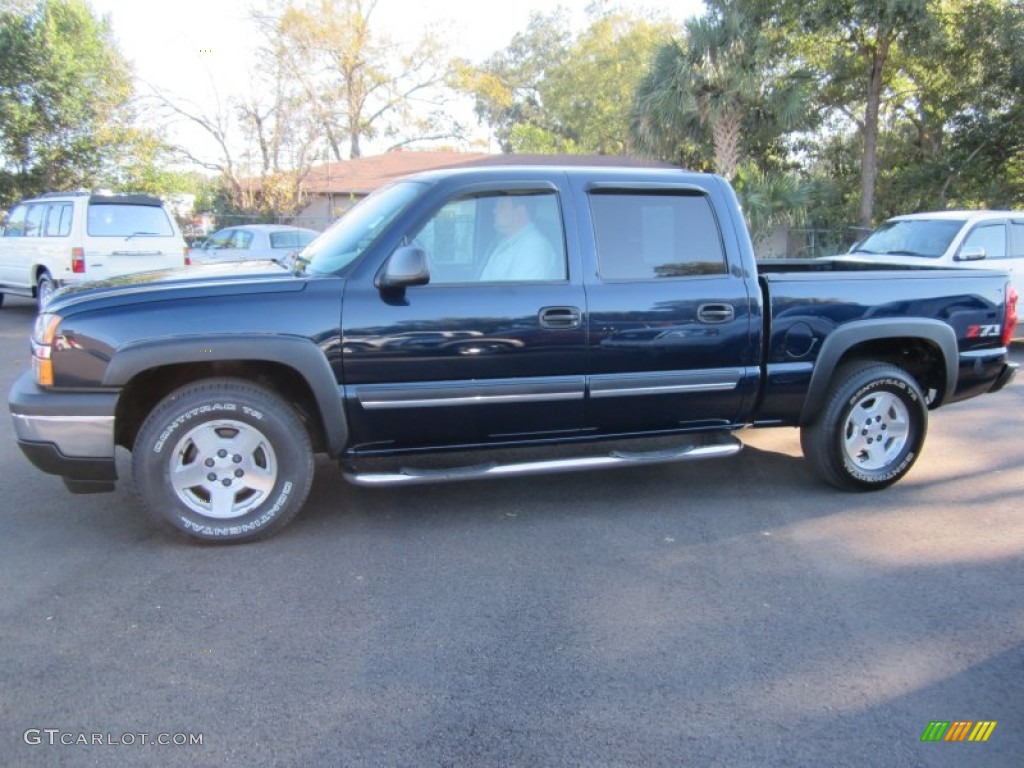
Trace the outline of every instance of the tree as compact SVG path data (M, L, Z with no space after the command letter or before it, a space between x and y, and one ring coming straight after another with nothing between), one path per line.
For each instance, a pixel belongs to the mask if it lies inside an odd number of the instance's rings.
M382 135L392 137L403 135L405 141L427 138L448 138L459 134L459 128L446 118L443 108L442 88L449 74L442 43L429 29L415 46L402 47L370 24L376 0L318 0L304 6L290 4L276 21L275 42L281 63L301 90L304 105L313 114L335 160L343 159L346 145L349 157L360 157L363 140ZM413 119L413 104L432 106L426 118Z
M659 49L650 71L637 90L634 109L634 136L641 148L666 159L693 151L693 146L711 146L710 167L727 178L734 179L742 163L750 159L763 168L767 167L765 147L775 142L784 132L810 126L814 117L807 112L806 77L797 70L784 71L779 67L777 38L771 34L770 19L742 2L714 2L705 16L687 21L685 39L670 41Z
M880 120L884 96L899 92L892 87L899 73L895 63L901 45L912 45L931 36L933 20L929 7L935 0L881 0L875 3L858 0L788 0L808 34L805 52L810 60L816 61L820 78L826 84L823 92L827 104L841 111L855 122L863 140L859 219L862 226L870 227L873 221L876 179L878 172L878 156Z
M637 146L649 154L698 169L712 170L734 182L756 240L778 223L799 221L808 197L806 187L787 174L791 169L781 140L787 133L813 127L816 116L809 108L808 76L796 66L789 66L781 48L785 37L778 18L755 2L711 1L706 15L686 22L684 38L670 41L658 49L650 70L637 89L634 102L633 133Z
M901 213L949 208L1012 207L1024 204L1024 13L1018 0L930 0L924 5L929 21L889 50L884 87L881 92L872 213L875 221ZM794 36L794 50L816 68L827 85L821 105L830 115L824 130L806 140L800 148L806 170L833 191L828 195L815 194L815 217L834 226L842 222L862 221L864 170L864 81L835 66L835 61L846 62L817 30Z
M131 119L130 100L132 95L130 69L114 44L108 22L96 19L82 0L40 0L0 11L0 201L11 201L51 189L69 189L92 186L119 158L124 131Z
M509 46L476 68L462 61L460 87L475 97L478 117L489 124L503 150L511 152L538 152L624 154L632 148L629 120L633 91L648 67L652 51L670 36L673 27L669 22L618 11L606 12L593 6L588 26L573 39L566 10L560 8L547 15L533 13L526 31L516 34Z
M918 51L908 66L908 79L914 83L916 95L906 113L912 128L910 146L921 151L919 161L923 174L907 174L904 190L916 182L929 191L926 207L1010 207L1024 203L1024 8L1020 3L997 0L944 0L935 8L936 32L927 49Z
M503 151L512 152L524 137L532 145L545 144L552 151L560 152L568 149L563 137L552 136L544 115L543 99L540 88L548 69L557 67L568 59L570 41L568 13L564 8L560 7L547 15L532 11L526 30L514 35L509 45L486 60L482 66L476 68L464 59L456 64L456 87L475 97L477 117L489 126ZM518 140L512 137L518 132Z

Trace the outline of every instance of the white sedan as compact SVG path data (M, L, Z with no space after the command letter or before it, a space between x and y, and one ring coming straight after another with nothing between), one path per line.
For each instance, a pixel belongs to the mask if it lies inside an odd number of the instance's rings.
M292 261L295 255L319 235L318 231L288 225L254 224L228 227L215 232L201 246L191 252L191 263L196 264L219 263L234 261L271 259L286 263Z

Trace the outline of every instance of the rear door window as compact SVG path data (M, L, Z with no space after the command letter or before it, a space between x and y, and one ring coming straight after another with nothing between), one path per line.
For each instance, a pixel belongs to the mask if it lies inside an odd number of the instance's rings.
M248 249L252 243L253 237L253 233L245 230L236 230L232 236L230 244L227 247L234 249Z
M87 223L87 231L90 236L133 237L174 237L174 230L166 212L159 206L124 204L91 203L88 208Z
M70 234L72 221L73 207L72 203L55 203L47 206L47 211L44 232L44 236L51 237L66 237Z
M725 274L727 270L723 243L717 222L710 204L705 195L696 191L654 190L593 190L590 197L601 276L606 281L648 280Z

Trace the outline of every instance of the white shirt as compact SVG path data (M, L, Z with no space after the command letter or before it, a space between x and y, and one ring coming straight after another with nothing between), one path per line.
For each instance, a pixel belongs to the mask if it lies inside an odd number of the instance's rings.
M492 251L480 275L480 281L503 281L558 280L564 278L564 273L550 244L531 222L517 232L499 242Z

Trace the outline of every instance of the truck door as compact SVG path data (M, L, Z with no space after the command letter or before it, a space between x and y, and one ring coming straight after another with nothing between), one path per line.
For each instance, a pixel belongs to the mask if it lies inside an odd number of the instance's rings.
M563 198L555 181L520 181L513 184L489 184L445 193L403 232L402 243L426 251L430 274L429 284L405 288L400 297L375 289L372 276L356 275L346 285L342 339L347 402L354 447L364 451L440 446L467 446L537 440L575 434L581 427L585 386L586 333L584 288L573 255L578 253L577 241L565 228Z
M740 270L736 242L724 228L736 223L718 221L709 191L693 186L636 186L612 182L591 184L577 194L585 198L591 224L580 235L584 244L589 331L589 369L586 426L609 434L712 428L736 423L757 392L759 316L748 292L757 285Z

